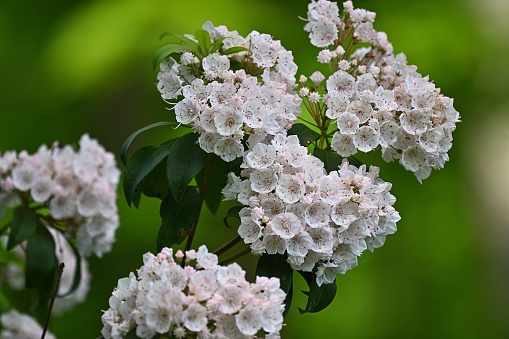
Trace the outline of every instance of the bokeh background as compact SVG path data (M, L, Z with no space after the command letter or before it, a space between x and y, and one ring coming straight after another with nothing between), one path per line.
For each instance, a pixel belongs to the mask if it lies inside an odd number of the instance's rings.
M376 29L387 32L396 52L406 52L409 63L415 64L423 75L429 75L445 95L455 98L455 108L461 113L462 121L454 134L454 145L444 170L436 171L421 185L398 164L385 164L378 154L360 158L366 162L380 166L382 178L394 184L392 192L398 199L396 206L402 217L396 234L388 237L386 245L372 253L366 252L359 260L359 266L337 279L338 293L332 305L318 314L299 314L297 306L304 307L306 301L301 291L306 285L297 274L294 301L282 333L283 338L499 338L509 336L509 98L508 94L509 2L502 0L463 0L391 1L357 0L353 5L377 12ZM202 0L192 1L156 0L30 0L26 1L3 1L0 5L0 150L23 149L34 152L40 144L58 140L63 143L76 142L85 131L117 155L125 138L134 131L153 122L168 120L170 116L154 85L156 75L151 68L152 55L161 32L171 30L181 34L192 33L206 21L226 25L245 36L252 30L271 34L293 53L301 74L309 75L319 67L316 61L317 48L310 45L299 16L306 16L307 1L299 0ZM160 221L157 200L143 197L139 210L128 208L120 190L119 201L121 224L113 250L102 259L91 259L92 284L87 301L67 314L52 319L50 330L60 338L97 338L102 327L100 317L118 280L141 266L143 253L156 250L155 241ZM224 204L216 218L205 212L198 229L195 245L205 243L212 250L233 237L235 232L223 226L221 219L229 204ZM132 149L165 141L172 131L160 128L139 137ZM246 257L241 261L253 279L256 258Z

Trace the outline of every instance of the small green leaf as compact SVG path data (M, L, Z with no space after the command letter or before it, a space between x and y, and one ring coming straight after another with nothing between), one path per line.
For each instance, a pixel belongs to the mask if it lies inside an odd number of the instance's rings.
M188 185L191 181L202 169L210 156L206 152L202 150L198 142L199 133L188 133L178 139L173 145L168 156L167 163L167 177L172 194L177 202L181 201L184 193Z
M246 206L233 206L235 207L231 207L226 214L226 215L223 220L224 224L229 228L233 228L231 227L228 221L228 218L235 218L239 220L240 220L239 213L241 209L245 207Z
M285 318L289 311L293 297L293 280L287 293L287 295L284 301L285 307L285 309L283 313L283 318L284 316Z
M226 37L224 37L220 39L215 41L211 48L210 53L211 54L215 52L222 47L222 42L223 44L224 39L226 39Z
M71 240L68 238L64 236L66 240L72 249L75 257L75 261L76 265L74 269L74 275L73 282L69 290L62 294L59 294L57 297L61 298L69 295L75 291L79 286L81 279L81 257L78 250ZM74 268L67 266L66 267L65 265L64 270L70 270Z
M320 311L326 308L333 300L336 294L337 287L335 282L328 284L323 284L319 287L316 282L316 277L315 273L299 271L298 272L302 275L306 281L310 289L309 293L304 291L302 292L308 296L308 301L305 310L299 308L300 313L315 313Z
M221 53L223 55L227 55L235 53L243 52L245 51L249 52L249 49L248 49L244 47L236 46L237 47L232 47L226 50Z
M161 47L154 53L153 60L153 67L154 71L155 71L162 61L170 57L171 54L182 51L187 50L183 45L179 44L168 44Z
M158 122L153 124L152 124L142 128L138 130L129 136L124 143L121 148L120 152L120 156L121 160L125 166L127 163L127 153L130 146L135 138L141 133L148 130L156 127L165 126L175 126L179 124L175 122Z
M313 142L319 139L321 136L320 134L311 129L307 126L301 123L296 123L289 129L287 133L290 135L295 135L299 138L300 144L307 147L308 146Z
M39 223L35 232L28 240L26 250L26 280L25 282L26 288L31 288L43 285L51 285L51 282L54 278L54 273L57 267L57 260L55 254L55 245L53 237L47 229L43 225Z
M201 50L200 45L191 39L186 37L185 36L176 34L172 32L168 33L174 36L182 41L185 45L189 47L189 48L200 60L203 59L203 55L201 54Z
M159 146L147 146L137 151L128 161L125 169L124 176L123 186L125 197L130 207L134 197L140 190L136 191L138 184L162 161L167 157L176 139L173 139Z
M227 183L228 178L228 174L230 171L230 164L224 161L215 154L211 154L212 162L209 169L209 165L205 166L203 170L196 176L196 181L199 187L202 187L205 177L208 168L209 174L207 180L207 184L205 188L205 202L210 211L214 214L217 212L223 197L222 190Z
M162 223L157 238L157 245L158 251L165 247L169 247L173 245L182 243L189 234L196 226L200 211L199 198L197 191L195 187L189 187L186 191L181 202L179 203L174 199L172 194L168 194L161 204L160 209L160 215L162 219Z
M337 171L340 167L342 163L343 158L337 154L337 153L317 148L315 148L312 154L324 162L324 166L328 174L332 171Z
M293 274L293 270L290 265L287 261L287 256L278 254L271 255L267 254L263 254L258 261L256 269L256 276L274 277L279 278L280 282L280 288L288 295L285 299L285 313L289 310L292 298Z
M21 243L29 238L36 231L39 220L36 214L25 206L19 206L14 209L8 242L7 249L10 250Z
M198 29L195 34L195 37L198 41L203 51L206 57L209 53L211 45L211 40L209 32L206 30Z

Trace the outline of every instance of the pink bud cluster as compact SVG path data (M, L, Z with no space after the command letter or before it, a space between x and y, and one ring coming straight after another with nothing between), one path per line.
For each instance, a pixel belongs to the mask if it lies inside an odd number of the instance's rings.
M293 269L316 272L318 285L333 282L337 273L344 273L349 269L357 265L357 258L367 247L371 250L384 244L386 235L396 232L396 223L401 218L392 206L396 199L390 192L392 185L378 178L378 168L373 166L367 171L364 165L359 168L348 164L346 158L338 169L327 174L322 161L307 153L307 148L299 145L297 136L285 136L278 134L270 144L258 144L245 154L241 179L230 173L230 183L222 190L226 200L235 199L248 206L240 211L241 224L237 233L250 245L254 253L287 254L289 262Z
M12 207L19 203L21 196L29 193L31 201L39 204L47 209L52 219L64 227L66 233L77 240L77 247L82 255L88 256L94 253L99 257L110 251L115 238L115 232L119 224L116 202L116 194L120 173L116 165L114 154L107 152L97 141L84 134L79 141L80 148L77 152L70 145L62 146L56 144L50 149L43 144L33 156L24 151L19 153L6 151L0 159L0 215L5 214L5 207Z
M266 338L279 338L279 332L282 327L285 294L280 288L279 278L257 277L256 283L250 283L245 280L245 272L236 262L224 267L219 265L217 256L209 252L204 244L196 251L186 251L185 267L182 261L183 253L179 250L173 257L173 249L165 248L156 256L150 253L145 254L143 258L144 264L138 271L137 277L133 272L128 278L119 279L118 285L109 301L110 308L102 315L103 328L102 333L105 338L122 338L133 329L139 338L152 338L156 333L169 335L178 338L251 338L262 330L267 333Z

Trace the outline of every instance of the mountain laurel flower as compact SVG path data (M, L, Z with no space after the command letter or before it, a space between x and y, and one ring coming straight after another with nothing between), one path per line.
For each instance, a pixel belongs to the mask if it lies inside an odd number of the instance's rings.
M0 158L0 163L9 164L0 176L0 198L4 193L10 199L0 199L0 213L5 207L13 205L13 197L23 192L29 192L32 200L46 208L51 216L55 219L64 221L67 225L65 231L69 236L77 240L77 247L81 255L88 256L93 253L99 257L110 251L112 245L115 240L114 234L119 225L116 195L120 172L116 166L114 154L108 152L95 140L84 134L79 141L80 148L77 152L70 146L60 146L56 144L50 149L42 145L35 154L31 155L24 151L13 162L12 153L6 152Z
M209 32L212 44L223 38L223 48L206 56L199 65L194 62L188 52L181 52L180 63L171 57L161 62L157 88L164 100L179 100L173 108L177 122L190 125L201 135L199 141L200 147L208 153L214 153L228 163L243 155L244 147L241 141L245 133L250 133L247 143L254 147L255 140L263 140L267 135L272 136L278 133L284 133L292 126L302 111L300 107L302 100L296 90L296 80L297 66L293 60L292 52L285 49L278 40L274 40L272 36L254 31L245 37L241 36L235 31L230 31L224 26L215 27L208 21L202 27ZM231 47L241 47L249 49L249 53L242 52L225 55L220 54ZM231 60L239 62L247 68L234 71L231 67ZM31 180L28 173L26 179Z
M396 223L401 218L393 206L396 199L390 193L391 185L378 177L379 168L371 167L368 171L364 165L358 168L352 165L345 159L339 168L327 174L322 161L307 153L307 148L299 145L297 136L285 136L280 134L265 144L259 144L244 155L244 161L241 167L245 169L239 179L230 172L230 182L224 189L226 200L236 199L246 206L240 211L241 221L238 233L245 243L250 244L252 251L257 253L280 254L287 253L289 262L293 269L311 272L315 267L317 271L317 284L333 282L337 273L344 273L357 265L357 258L366 249L372 250L383 245L386 236L396 231ZM359 142L364 143L366 148L372 147L374 137L379 138L377 133L372 127L365 127ZM344 149L348 154L356 150L352 135L344 134ZM258 162L249 159L258 159L263 154L270 154L271 159L268 166L257 170ZM409 167L418 166L419 156L412 153L406 157ZM350 118L358 124L359 119L352 113ZM333 137L333 148L339 143ZM244 186L252 187L250 191L243 190Z
M105 338L123 338L132 330L141 338L151 338L158 334L168 334L177 338L198 337L203 333L218 338L253 336L263 329L269 338L278 336L283 324L284 299L286 295L279 287L279 279L275 278L257 277L256 283L250 283L245 280L245 271L236 263L225 266L219 266L217 256L209 252L205 246L201 246L188 264L196 260L195 264L182 268L179 263L180 259L175 261L172 248L164 248L158 255L144 254L144 264L138 271L138 276L131 272L129 277L120 279L109 301L110 308L102 315L103 328L101 332Z
M429 176L433 168L440 169L449 158L447 153L452 145L452 134L461 118L453 106L453 99L444 96L432 81L417 72L417 66L408 65L405 53L394 54L386 33L377 30L372 26L377 14L363 9L354 9L351 1L343 2L343 12L340 16L336 3L326 0L319 0L310 2L308 7L307 20L304 30L310 33L309 37L312 44L318 47L326 47L340 37L345 38L351 33L355 39L363 42L364 46L356 49L348 56L341 60L335 61L332 69L336 71L326 80L325 113L328 118L336 120L338 131L332 136L331 148L343 157L354 155L357 151L366 152L381 149L383 159L387 161L399 160L400 164L415 175L420 182ZM334 54L340 57L345 56L345 49L339 44L333 52L326 48L319 52L318 61L322 63L330 63L329 55ZM350 118L352 114L358 117L358 123ZM311 96L307 97L303 99L311 102Z

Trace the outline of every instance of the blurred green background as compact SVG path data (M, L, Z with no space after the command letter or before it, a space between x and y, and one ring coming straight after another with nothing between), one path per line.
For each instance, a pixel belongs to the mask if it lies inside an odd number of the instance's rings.
M386 32L397 53L403 51L423 75L429 75L445 95L455 98L455 106L463 119L454 135L454 145L444 170L434 172L422 185L398 164L385 164L378 154L360 158L368 163L380 166L382 178L394 184L392 192L398 199L396 206L402 217L396 234L387 238L386 245L373 253L367 252L359 259L359 266L338 279L338 294L332 305L321 313L300 315L296 306L305 307L304 282L296 275L295 297L282 332L282 338L499 338L509 336L509 174L509 98L508 94L509 4L503 0L459 0L397 1L355 0L354 6L377 12L375 28ZM319 67L316 61L318 49L310 45L299 16L306 16L307 1L234 0L203 0L186 2L169 0L53 0L28 2L3 1L0 7L0 59L1 89L0 150L23 149L34 152L40 144L58 140L63 143L76 142L85 131L117 155L125 137L137 129L154 122L168 120L170 116L154 85L156 75L151 68L152 54L162 31L171 30L181 34L192 33L207 20L246 35L252 30L271 34L293 53L301 74L309 75ZM143 253L156 250L155 241L160 221L157 200L143 197L139 210L129 208L119 191L121 224L113 250L102 259L91 259L92 284L87 301L69 313L52 319L50 330L60 338L97 338L102 327L100 317L118 280L141 266ZM223 204L216 220L206 211L198 229L195 245L206 243L211 251L235 236L235 232L224 227L220 220L228 205ZM170 130L160 128L139 138L132 149L164 141ZM241 261L252 279L256 258L247 256Z

